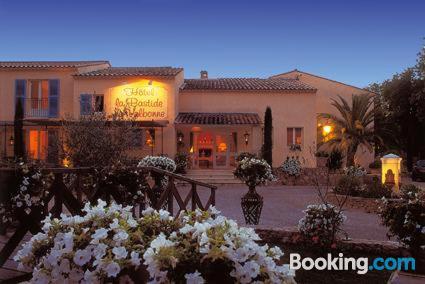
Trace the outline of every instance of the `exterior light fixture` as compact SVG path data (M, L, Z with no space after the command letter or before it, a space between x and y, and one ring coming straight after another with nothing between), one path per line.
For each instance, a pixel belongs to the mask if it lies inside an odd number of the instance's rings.
M181 143L183 142L183 133L179 132L177 135L178 142Z
M246 147L247 146L249 141L249 136L251 135L247 132L245 132L244 137Z
M332 127L329 125L324 125L323 128L323 132L324 136L328 135L332 130Z
M9 143L12 147L14 144L14 137L12 136L10 136Z

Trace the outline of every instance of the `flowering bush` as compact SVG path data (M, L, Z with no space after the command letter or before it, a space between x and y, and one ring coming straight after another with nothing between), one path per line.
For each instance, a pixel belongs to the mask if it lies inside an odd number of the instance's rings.
M348 176L361 177L365 175L366 175L366 170L362 167L358 165L354 165L354 166L345 167L343 171L344 171L344 174Z
M97 187L102 190L106 190L109 188L114 188L119 192L122 199L121 203L125 204L144 203L145 194L149 187L146 181L146 173L140 170L129 167L121 163L117 163L110 167L102 169L101 171L97 173L98 179L98 185L93 183L93 187Z
M304 210L305 216L299 221L298 228L302 236L307 240L324 247L334 246L335 244L337 234L342 231L341 227L346 218L345 215L332 204L321 204L317 205L308 205L306 210Z
M21 181L16 194L12 198L12 208L15 215L21 220L26 218L30 213L35 212L41 215L44 207L44 200L49 193L47 190L51 181L49 176L43 176L38 166L34 164L29 164L22 162L18 163L18 171L17 178Z
M176 163L171 159L167 157L163 156L146 156L139 162L138 166L141 167L153 167L168 171L173 172L176 170Z
M271 166L263 159L253 158L249 157L245 157L238 163L236 168L234 172L234 176L244 182L247 186L251 187L255 187L259 185L265 184L269 181L276 180L272 172Z
M395 236L403 243L414 250L420 249L421 248L425 250L425 193L415 186L412 185L402 187L402 192L401 199L390 201L384 198L380 210L380 216L383 224L389 228L388 236Z
M281 166L281 170L287 175L296 177L300 176L302 168L301 167L301 163L299 160L299 159L292 157L291 158L287 157L287 159L283 162Z
M68 281L74 283L94 283L128 277L137 283L143 282L148 280L152 283L181 283L228 282L249 283L253 282L282 283L293 283L293 272L285 265L276 264L283 254L278 247L259 246L255 241L261 240L252 228L239 227L235 222L222 216L213 207L208 211L183 212L175 219L165 210L156 211L150 208L144 210L140 219L135 220L130 212L132 208L114 204L107 208L105 202L99 200L97 206L92 207L87 203L84 209L85 215L70 217L63 215L58 219L46 218L43 223L43 231L32 237L17 254L14 259L22 265L33 269L33 282L44 283L64 283ZM146 279L139 279L140 275Z

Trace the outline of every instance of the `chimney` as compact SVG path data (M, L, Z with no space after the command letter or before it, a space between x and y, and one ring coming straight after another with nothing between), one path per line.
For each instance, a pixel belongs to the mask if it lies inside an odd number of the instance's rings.
M204 70L203 69L200 73L200 78L203 79L208 79L208 72Z

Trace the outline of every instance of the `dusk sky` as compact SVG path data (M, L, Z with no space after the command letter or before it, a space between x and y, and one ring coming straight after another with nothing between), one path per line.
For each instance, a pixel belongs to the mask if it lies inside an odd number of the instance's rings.
M425 43L425 0L389 1L358 0L354 1L271 1L263 0L259 1L153 0L92 1L88 0L50 1L39 1L0 0L0 60L88 60L107 59L115 66L172 66L185 68L185 78L198 78L200 70L207 70L210 77L265 77L297 68L301 70L362 87L372 82L381 81L406 68L415 64L416 55Z

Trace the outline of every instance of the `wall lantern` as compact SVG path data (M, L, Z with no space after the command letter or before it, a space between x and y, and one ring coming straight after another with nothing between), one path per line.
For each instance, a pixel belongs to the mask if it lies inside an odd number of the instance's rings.
M394 154L387 154L381 158L382 165L381 180L383 184L387 184L394 185L395 191L399 191L400 178L401 166L401 162L402 158Z
M247 146L249 141L249 136L251 135L247 132L245 132L244 137L246 147Z
M182 143L183 141L183 136L184 136L182 132L178 132L177 137L178 143Z
M14 137L12 136L10 136L9 143L12 147L14 144Z
M325 136L329 135L329 134L332 130L332 126L328 125L324 125L323 128L323 135Z

